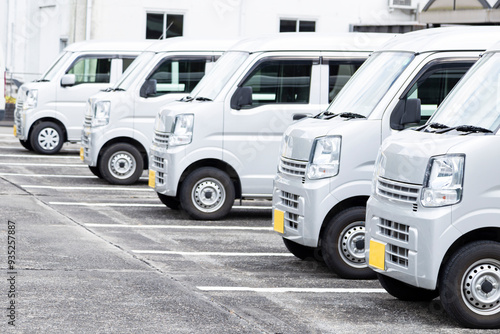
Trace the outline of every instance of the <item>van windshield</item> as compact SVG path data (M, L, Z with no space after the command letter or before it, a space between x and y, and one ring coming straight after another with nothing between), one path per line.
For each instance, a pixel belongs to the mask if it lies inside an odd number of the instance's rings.
M122 75L119 80L113 88L113 89L117 89L128 90L138 75L142 73L146 66L148 66L155 54L154 52L143 52L137 57Z
M50 81L54 78L57 73L61 68L66 63L67 59L71 57L73 53L71 52L62 52L56 60L42 76L39 81Z
M236 71L248 57L250 53L244 52L229 51L224 54L216 63L212 70L206 75L203 78L193 90L190 95L194 98L201 98L213 100L216 98Z
M368 59L353 76L347 83L330 105L327 111L331 113L349 113L358 114L365 117L368 117L393 84L414 58L414 54L409 52L378 52L373 54Z
M442 127L455 128L459 127L470 128L476 127L486 129L495 132L500 126L500 52L495 53L486 53L467 73L443 102L431 119L426 123L433 127L432 123L437 124L442 124Z

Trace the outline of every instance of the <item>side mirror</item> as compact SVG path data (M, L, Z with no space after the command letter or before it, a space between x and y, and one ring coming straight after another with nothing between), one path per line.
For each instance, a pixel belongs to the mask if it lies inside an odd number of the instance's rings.
M140 90L140 97L147 98L156 94L157 92L157 80L155 79L149 79L145 81Z
M74 86L76 82L76 78L75 74L66 74L62 76L60 83L62 87L65 87Z
M406 124L415 123L419 123L421 119L421 103L420 99L404 99L399 101L394 110L390 118L390 125L392 129L397 130L403 130Z
M231 99L231 108L236 110L240 110L242 106L248 105L252 105L253 101L252 97L253 91L252 87L244 86L246 87L238 87Z

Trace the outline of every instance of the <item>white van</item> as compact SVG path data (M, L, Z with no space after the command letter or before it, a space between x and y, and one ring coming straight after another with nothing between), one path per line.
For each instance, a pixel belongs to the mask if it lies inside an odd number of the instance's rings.
M366 202L371 192L371 182L375 161L382 139L403 129L427 120L452 88L476 60L500 35L500 27L459 27L430 29L399 35L373 54L348 83L325 112L292 125L284 133L278 172L276 176L273 198L273 219L275 231L279 233L290 252L300 258L321 256L328 267L343 278L372 278L376 275L365 263L364 223Z
M5 115L5 92L6 74L5 70L4 54L2 48L2 46L0 46L0 121L4 119Z
M181 37L157 42L140 55L124 74L115 86L107 91L98 93L90 98L85 117L82 139L81 157L94 174L114 184L131 184L138 180L144 169L148 169L148 151L152 140L154 119L161 107L169 101L183 97L193 89L207 72L212 68L216 60L236 41L232 40L192 39Z
M396 298L409 301L428 301L438 296L445 311L461 325L474 328L500 328L500 180L498 170L500 163L500 42L490 48L444 101L435 114L424 126L403 132L384 140L379 153L373 180L373 191L367 204L366 231L367 248L366 256L371 268L376 271L383 287Z
M364 34L346 33L327 36L312 34L291 34L243 40L231 48L216 64L212 72L206 76L189 96L180 101L170 103L157 116L150 158L150 185L154 187L163 203L172 208L180 205L194 219L219 219L228 214L236 199L270 198L281 136L287 126L297 119L318 113L325 108L348 79L375 48L394 36L382 34Z
M14 132L24 147L42 154L54 154L60 150L64 142L76 142L81 140L82 123L88 98L101 90L105 89L118 80L122 73L143 50L153 42L149 41L132 42L86 41L69 45L40 79L33 82L23 84L18 92L15 114Z

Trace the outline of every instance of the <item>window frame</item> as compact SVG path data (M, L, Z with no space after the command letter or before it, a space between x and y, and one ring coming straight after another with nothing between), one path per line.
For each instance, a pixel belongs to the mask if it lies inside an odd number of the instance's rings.
M184 31L185 13L183 12L156 10L146 10L145 17L145 39L148 40L163 40L174 37L178 37L176 36L166 36L167 31L166 28L167 28L168 16L171 15L182 16L182 28L181 35L177 35L180 37L180 36L184 36ZM148 16L149 14L158 15L163 15L162 28L162 33L160 37L156 39L152 38L148 38L147 35Z
M301 32L305 32L303 33L312 32L317 32L317 25L318 21L317 19L295 18L280 17L278 23L278 32L281 33L291 33L296 32L294 33ZM295 23L295 28L293 32L292 31L288 31L282 32L281 29L281 22L283 21L294 21ZM302 22L313 22L314 24L314 30L312 31L301 31L300 28L300 23Z
M74 85L75 86L83 84L111 84L111 81L113 61L115 59L122 58L118 55L114 55L96 54L84 54L86 55L81 55L75 58L67 68L65 69L64 74L69 74L69 71L74 68L74 67L80 60L85 59L109 59L110 61L110 74L109 82L80 82L76 81Z

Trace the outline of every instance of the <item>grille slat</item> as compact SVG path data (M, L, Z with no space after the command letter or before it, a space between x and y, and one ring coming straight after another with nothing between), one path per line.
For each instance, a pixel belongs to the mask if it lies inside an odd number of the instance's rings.
M298 229L299 221L299 215L288 212L286 212L285 217L285 224L289 227L293 228L294 229Z
M157 156L153 156L152 162L154 167L155 167L159 169L164 169L165 167L165 163L164 158L163 158Z
M379 228L379 232L383 235L390 238L407 243L409 242L409 226L404 224L395 222L381 218L380 219L380 223L377 224Z
M293 176L304 177L306 173L307 163L307 161L294 160L283 157L281 157L279 167L280 172L284 173L285 174Z
M91 127L92 119L92 117L90 116L85 116L84 123L84 127Z
M168 148L170 134L168 133L161 132L155 131L154 133L153 142L159 147L166 148L164 149Z
M377 194L388 199L395 200L412 204L417 203L418 195L420 188L418 185L413 185L392 181L386 180L388 179L378 178L377 183Z
M387 249L386 250L386 251L388 255L388 261L392 262L392 263L403 267L408 268L408 258L409 250L406 248L401 247L390 244L389 244Z
M282 202L282 204L288 207L295 209L297 209L299 204L299 200L300 196L283 191L281 191L280 198Z

